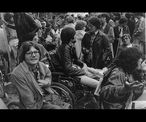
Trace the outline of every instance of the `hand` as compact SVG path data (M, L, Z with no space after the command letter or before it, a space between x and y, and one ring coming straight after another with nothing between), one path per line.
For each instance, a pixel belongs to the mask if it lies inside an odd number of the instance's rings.
M143 85L143 84L137 81L131 82L130 84L127 80L124 85L125 85L125 88L129 90L134 90L139 89L144 86Z
M51 83L47 80L38 80L40 86L41 85L42 86L47 85L51 85Z
M141 65L142 66L142 70L145 71L146 71L146 60L144 60Z

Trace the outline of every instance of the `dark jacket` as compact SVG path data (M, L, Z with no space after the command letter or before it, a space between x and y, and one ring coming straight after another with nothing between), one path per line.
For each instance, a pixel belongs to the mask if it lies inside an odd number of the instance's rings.
M91 66L91 59L92 59L91 55L91 51L92 41L92 37L94 37L94 36L91 32L87 32L87 34L86 32L83 38L81 43L83 56L83 61L88 65L86 66Z
M107 79L106 81L105 79L101 85L100 97L101 101L102 104L101 104L104 109L124 109L131 94L131 91L130 90L126 90L124 86L125 78L126 76L124 72L118 68L115 67L115 69L114 67L112 71L111 69L111 72L107 78ZM143 92L144 88L144 84L143 87L142 87L138 90L133 91L133 95L132 100L136 100ZM141 82L140 80L139 82Z
M111 59L112 55L108 39L103 32L99 31L96 36L92 44L92 67L95 68L101 69L106 66L107 66ZM109 56L109 60L108 58Z
M83 63L81 61L77 60L77 58L75 54L76 54L75 51L76 50L72 47L66 44L63 44L57 49L56 54L57 55L60 66L62 66L63 71L64 73L69 75L72 76L78 76L83 75L86 73L79 67L83 67Z
M33 18L34 17L32 17L29 15L25 13L15 13L13 19L14 17L14 20L15 26L7 25L11 28L16 29L17 34L19 41L18 47L20 47L23 42L27 41L31 41L35 35L39 28L39 27Z

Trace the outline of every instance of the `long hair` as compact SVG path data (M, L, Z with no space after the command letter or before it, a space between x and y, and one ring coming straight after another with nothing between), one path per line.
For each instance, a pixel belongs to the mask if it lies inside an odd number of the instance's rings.
M142 59L142 54L140 50L138 48L134 47L129 47L131 48L128 48L124 50L122 50L117 58L117 60L115 60L115 62L116 66L117 66L123 69L125 73L132 74L134 72L138 65L138 61L141 57Z
M25 41L27 42L23 42L19 50L18 56L19 60L19 63L23 62L25 60L25 56L26 52L30 50L31 46L32 47L36 48L39 52L41 58L41 53L40 49L37 44L37 43L30 41Z

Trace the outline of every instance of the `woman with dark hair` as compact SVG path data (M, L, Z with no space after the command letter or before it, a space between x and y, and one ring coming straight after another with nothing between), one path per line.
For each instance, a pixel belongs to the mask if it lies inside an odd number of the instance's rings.
M20 55L19 60L20 64L15 68L11 74L11 78L10 76L12 82L16 87L18 91L20 96L19 96L22 103L26 109L60 109L60 107L56 105L53 105L47 101L47 102L44 103L44 99L43 92L41 88L44 87L50 88L52 78L51 73L51 72L45 64L39 61L41 56L41 53L37 44L31 41L27 42L24 42L20 48Z
M100 76L102 77L103 74L98 72L100 71L99 70L88 67L87 66L85 63L78 59L75 50L75 43L76 41L74 37L75 35L75 31L74 29L70 27L65 27L61 32L61 39L62 43L59 47L56 52L56 59L58 59L59 65L61 68L59 69L63 69L61 71L70 76L76 77L80 79L81 84L87 85L88 86L92 88L96 88L100 83ZM99 79L98 80L94 79L95 77ZM58 67L57 65L56 67ZM102 70L101 71L102 73Z
M142 68L142 60L141 56L142 56L141 52L136 48L135 47L131 47L121 51L121 52L115 61L113 66L108 72L105 76L101 85L100 97L101 99L101 104L104 109L124 109L128 105L130 100L135 100L141 95L142 95L144 89L143 78L140 73L138 75L138 71L139 72L141 72ZM141 76L141 77L136 77L139 76ZM137 74L137 76L135 75Z

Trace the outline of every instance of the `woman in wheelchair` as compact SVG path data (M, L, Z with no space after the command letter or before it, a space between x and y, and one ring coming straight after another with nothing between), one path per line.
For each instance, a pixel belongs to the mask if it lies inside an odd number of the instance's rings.
M36 43L35 43L31 41L27 41L29 42L24 42L20 49L19 61L19 65L13 70L10 77L12 82L16 87L19 93L21 101L24 106L24 108L29 109L60 109L62 108L57 105L53 105L52 103L48 102L44 102L44 98L42 89L41 87L46 85L50 86L51 85L52 75L51 77L51 72L44 63L40 62L41 53Z
M61 38L62 44L58 47L56 51L56 56L55 54L57 61L58 59L59 64L62 68L63 72L68 75L71 76L75 77L80 78L80 80L81 84L86 85L92 88L95 88L99 86L101 81L100 79L101 79L104 70L101 70L88 67L87 66L86 64L77 59L77 55L76 55L74 46L75 42L74 35L75 37L75 30L69 27L65 27L61 32ZM97 77L98 79L98 80L96 79Z

